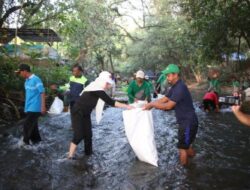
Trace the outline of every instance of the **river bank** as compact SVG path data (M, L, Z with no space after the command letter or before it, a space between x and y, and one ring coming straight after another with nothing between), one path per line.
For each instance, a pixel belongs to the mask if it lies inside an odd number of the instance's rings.
M208 87L208 83L207 81L205 82L198 83L196 82L188 82L188 84L187 84L189 89L192 91L193 90L203 92L203 96L207 90L209 86ZM222 85L221 88L222 94L225 95L231 95L233 90L232 86L226 85Z

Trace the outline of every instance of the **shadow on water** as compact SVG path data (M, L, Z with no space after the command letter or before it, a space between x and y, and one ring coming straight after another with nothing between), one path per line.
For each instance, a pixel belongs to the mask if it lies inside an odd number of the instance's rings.
M250 143L250 130L238 123L238 122L229 110L225 110L218 114L207 114L201 111L196 104L196 110L199 118L200 126L195 146L197 153L196 157L193 159L189 168L184 168L179 165L178 158L178 153L176 148L177 136L177 127L174 112L165 112L157 110L153 110L155 133L155 138L159 156L159 167L157 168L141 162L137 160L126 139L122 118L122 110L113 108L106 109L103 120L99 126L93 121L93 139L94 154L89 157L84 156L84 152L82 144L79 145L77 160L69 161L65 159L69 143L72 137L72 131L70 123L70 115L66 113L58 116L42 118L40 129L43 140L39 145L27 147L19 147L20 138L15 135L0 138L0 189L9 190L17 189L26 190L36 190L72 189L76 190L87 189L122 189L120 190L154 189L250 189L250 151L249 147Z

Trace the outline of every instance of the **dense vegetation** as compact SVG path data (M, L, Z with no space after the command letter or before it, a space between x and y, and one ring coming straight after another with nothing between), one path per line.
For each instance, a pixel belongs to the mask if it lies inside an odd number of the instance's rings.
M53 29L62 39L61 43L47 44L58 50L65 60L69 60L67 65L58 67L58 60L47 59L41 65L37 60L42 54L28 50L31 45L48 46L44 43L40 44L29 42L20 46L25 49L24 54L30 57L29 61L16 56L10 56L0 48L0 106L1 110L0 115L9 117L0 119L9 120L20 117L19 110L23 102L23 79L16 76L14 72L20 62L28 62L32 67L33 71L41 77L47 89L51 83L63 84L68 81L71 65L76 64L82 65L88 78L92 79L103 69L116 73L118 72L127 79L138 69L149 70L158 73L170 63L175 63L181 66L182 78L195 79L198 83L207 78L208 70L220 69L220 79L225 83L235 70L241 72L239 76L249 76L245 69L250 65L250 60L239 60L240 52L250 57L250 0L211 0L207 1L193 0L66 0L0 0L0 28L26 28ZM236 62L231 60L232 52L237 54Z
M16 25L14 17L18 18L18 26L21 28L52 28L62 37L63 41L58 48L61 53L73 61L83 65L86 71L107 69L113 72L121 71L126 74L130 74L139 68L146 69L150 69L157 72L164 68L169 63L176 63L182 66L187 76L195 76L197 81L202 80L203 76L207 72L208 66L220 65L224 62L224 66L228 66L230 55L234 52L243 52L249 55L250 41L250 0L213 0L209 1L187 0L139 0L135 1L129 0L71 0L67 1L59 0L55 1L39 0L0 0L0 27L10 27ZM131 29L127 24L128 20L134 27ZM129 13L128 8L134 11ZM223 61L222 56L227 57Z

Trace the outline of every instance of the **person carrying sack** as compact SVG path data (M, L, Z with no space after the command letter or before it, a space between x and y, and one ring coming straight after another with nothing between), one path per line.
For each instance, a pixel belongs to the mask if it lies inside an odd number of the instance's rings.
M104 71L99 74L99 76L94 82L90 83L82 92L80 98L76 102L73 108L72 113L72 124L74 135L73 133L73 138L70 144L68 159L73 159L78 144L84 139L85 153L87 155L91 155L93 151L92 150L92 133L91 114L92 110L96 107L96 115L97 123L99 123L102 117L103 107L104 109L104 102L114 107L129 109L132 109L132 106L117 102L110 98L105 92L105 90L112 88L113 81L109 72Z
M174 64L169 64L163 72L166 76L168 81L171 85L170 91L166 92L164 97L160 99L150 103L146 104L143 109L148 110L152 108L155 108L163 110L170 110L174 109L175 111L177 122L179 124L178 135L178 142L177 146L179 150L180 161L183 166L188 164L189 157L192 157L196 154L192 147L192 143L194 142L198 128L198 121L193 104L192 98L190 93L187 87L181 79L179 75L180 71L178 66Z

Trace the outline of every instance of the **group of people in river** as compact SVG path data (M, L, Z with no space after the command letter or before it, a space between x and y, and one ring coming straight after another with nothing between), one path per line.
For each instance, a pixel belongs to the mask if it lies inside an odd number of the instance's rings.
M230 80L231 84L231 92L230 96L225 96L225 92L223 98L223 94L221 90L221 85L219 81L219 72L217 71L213 73L213 74L209 80L209 87L203 98L203 102L201 107L203 107L204 111L209 112L219 112L219 111L223 104L232 105L232 110L238 119L242 122L242 120L240 116L244 115L244 118L247 118L247 115L242 113L240 110L240 104L244 101L246 100L246 95L249 100L249 94L250 93L245 92L250 90L250 78L249 78L247 73L243 75L240 79L234 75L232 76ZM243 121L244 124L248 125L250 125L245 122ZM219 101L219 96L221 96L220 100L222 101ZM247 100L248 103L250 101L248 100Z
M174 64L170 64L162 71L155 89L151 82L147 80L144 72L140 70L136 73L134 80L130 82L127 91L129 105L116 101L105 92L113 87L115 81L114 77L107 71L102 71L94 81L89 83L86 77L83 76L83 71L81 67L77 65L72 67L72 75L69 80L69 83L62 87L54 86L51 88L59 91L69 89L71 119L73 130L73 136L69 148L68 159L73 159L78 145L83 139L85 154L90 156L93 152L92 145L92 134L91 113L93 109L98 107L100 114L102 113L105 103L113 107L128 109L135 109L131 104L138 101L143 100L147 102L142 109L147 110L154 108L162 110L175 110L177 122L179 126L178 131L178 140L177 147L179 151L180 164L187 165L190 158L195 156L195 152L192 146L198 130L198 119L193 105L193 101L189 90L184 82L180 77L180 68ZM24 144L35 144L41 142L38 126L38 119L40 115L46 113L45 98L45 90L42 82L40 78L31 72L30 66L26 64L20 64L19 69L15 72L25 79L25 108L26 116L23 129L23 140ZM205 96L204 99L205 109L210 109L211 103L215 102L214 110L219 110L216 91L217 83L213 82L213 86ZM250 124L250 116L245 114L240 111L239 106L233 106L232 109L234 113L241 122L249 126ZM160 93L156 89L164 83L170 84L161 97L152 102L151 93ZM207 101L213 99L215 100L209 101Z

